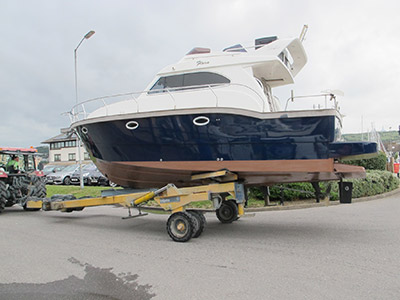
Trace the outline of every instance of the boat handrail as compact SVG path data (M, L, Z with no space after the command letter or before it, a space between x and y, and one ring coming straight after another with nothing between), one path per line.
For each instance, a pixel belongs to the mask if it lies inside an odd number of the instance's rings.
M320 97L324 97L325 99L325 108L328 108L328 98L329 96L329 101L333 101L333 108L334 108L339 111L338 102L336 98L336 95L332 93L324 93L313 95L294 96L292 91L291 97L290 97L287 99L284 111L287 111L287 108L290 101L293 102L294 102L295 99L306 99ZM317 108L320 109L320 107Z
M174 105L173 109L177 109L176 96L176 92L190 92L201 89L207 89L215 96L215 107L219 107L220 103L220 97L218 96L219 90L217 89L229 86L236 86L250 90L255 95L262 107L262 111L265 112L266 99L265 95L246 85L235 83L230 83L228 84L200 85L171 88L156 91L152 90L147 90L139 92L130 92L98 97L85 100L73 106L71 110L65 114L69 115L71 123L78 121L87 119L90 113L97 109L104 107L105 111L105 116L109 116L109 111L108 106L113 103L107 103L107 100L113 99L115 100L122 97L131 97L131 100L135 102L136 106L136 112L140 112L140 107L138 99L140 96L145 94L152 95L158 95L162 93L167 94L173 101ZM87 106L96 102L100 102L93 110L89 112ZM119 101L113 101L114 103Z

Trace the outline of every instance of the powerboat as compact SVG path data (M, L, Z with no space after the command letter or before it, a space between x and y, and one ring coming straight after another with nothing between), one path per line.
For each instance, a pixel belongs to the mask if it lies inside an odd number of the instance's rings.
M238 44L219 51L212 51L207 48L194 48L179 61L162 69L143 92L116 95L87 100L74 106L70 113L72 123L70 129L76 131L100 171L111 181L124 187L139 188L160 187L170 183L180 186L194 185L193 175L221 170L228 170L237 175L237 179L247 186L267 185L290 182L315 182L365 176L365 168L338 163L338 159L368 157L377 153L377 143L363 142L341 142L342 115L339 111L336 95L330 92L322 94L327 105L306 109L289 110L281 109L279 101L271 92L275 88L294 83L294 78L306 64L307 57L301 41L297 38L281 39L274 36L255 40L254 46L246 47Z

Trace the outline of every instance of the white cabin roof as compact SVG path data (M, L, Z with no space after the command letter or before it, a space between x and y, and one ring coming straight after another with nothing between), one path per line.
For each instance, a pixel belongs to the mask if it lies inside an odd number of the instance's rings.
M211 51L208 53L190 54L185 55L181 60L174 64L169 65L162 69L157 75L157 77L173 75L184 73L204 71L209 71L218 72L218 69L236 66L241 66L245 68L252 68L253 75L261 80L265 79L271 87L286 85L294 82L294 78L304 66L307 61L307 57L301 42L296 38L291 39L278 39L266 45L255 46L248 48L243 48L247 52ZM200 48L204 50L207 48Z

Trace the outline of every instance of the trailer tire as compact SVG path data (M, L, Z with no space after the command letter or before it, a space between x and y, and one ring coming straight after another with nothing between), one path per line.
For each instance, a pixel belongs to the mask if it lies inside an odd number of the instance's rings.
M6 199L6 184L2 181L0 181L0 214L3 211L6 205L7 200Z
M191 210L186 212L189 212L193 216L196 222L192 237L192 238L196 238L200 236L204 230L205 224L206 224L206 220L203 213L199 211L193 210Z
M239 218L238 215L238 207L235 201L233 200L229 200L227 201L223 201L221 204L220 208L216 210L216 215L220 222L223 223L231 223Z
M187 212L179 212L172 214L169 218L167 222L167 231L169 235L174 241L179 242L185 242L191 239L195 226L196 221L194 216Z

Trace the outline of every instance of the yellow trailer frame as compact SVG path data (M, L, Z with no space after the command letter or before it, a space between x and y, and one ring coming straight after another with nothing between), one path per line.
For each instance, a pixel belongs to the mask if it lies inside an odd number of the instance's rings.
M198 237L202 232L205 225L205 219L202 212L194 210L186 210L186 206L190 203L209 200L212 201L219 220L224 223L230 223L236 220L244 214L244 207L246 199L243 185L237 182L237 176L227 170L224 170L215 172L205 173L193 176L193 180L200 180L204 181L211 180L217 183L208 184L190 187L178 188L173 184L169 184L161 189L142 192L129 192L125 194L116 194L94 198L89 198L69 200L62 201L58 200L54 201L27 201L27 208L41 208L46 211L52 210L56 210L64 212L70 212L76 210L81 210L86 207L118 204L123 206L129 208L129 218L142 216L141 209L144 203L154 199L162 209L171 213L167 223L167 229L168 233L173 240L181 242L187 241L192 237ZM140 211L138 215L131 216L130 208L136 208Z

